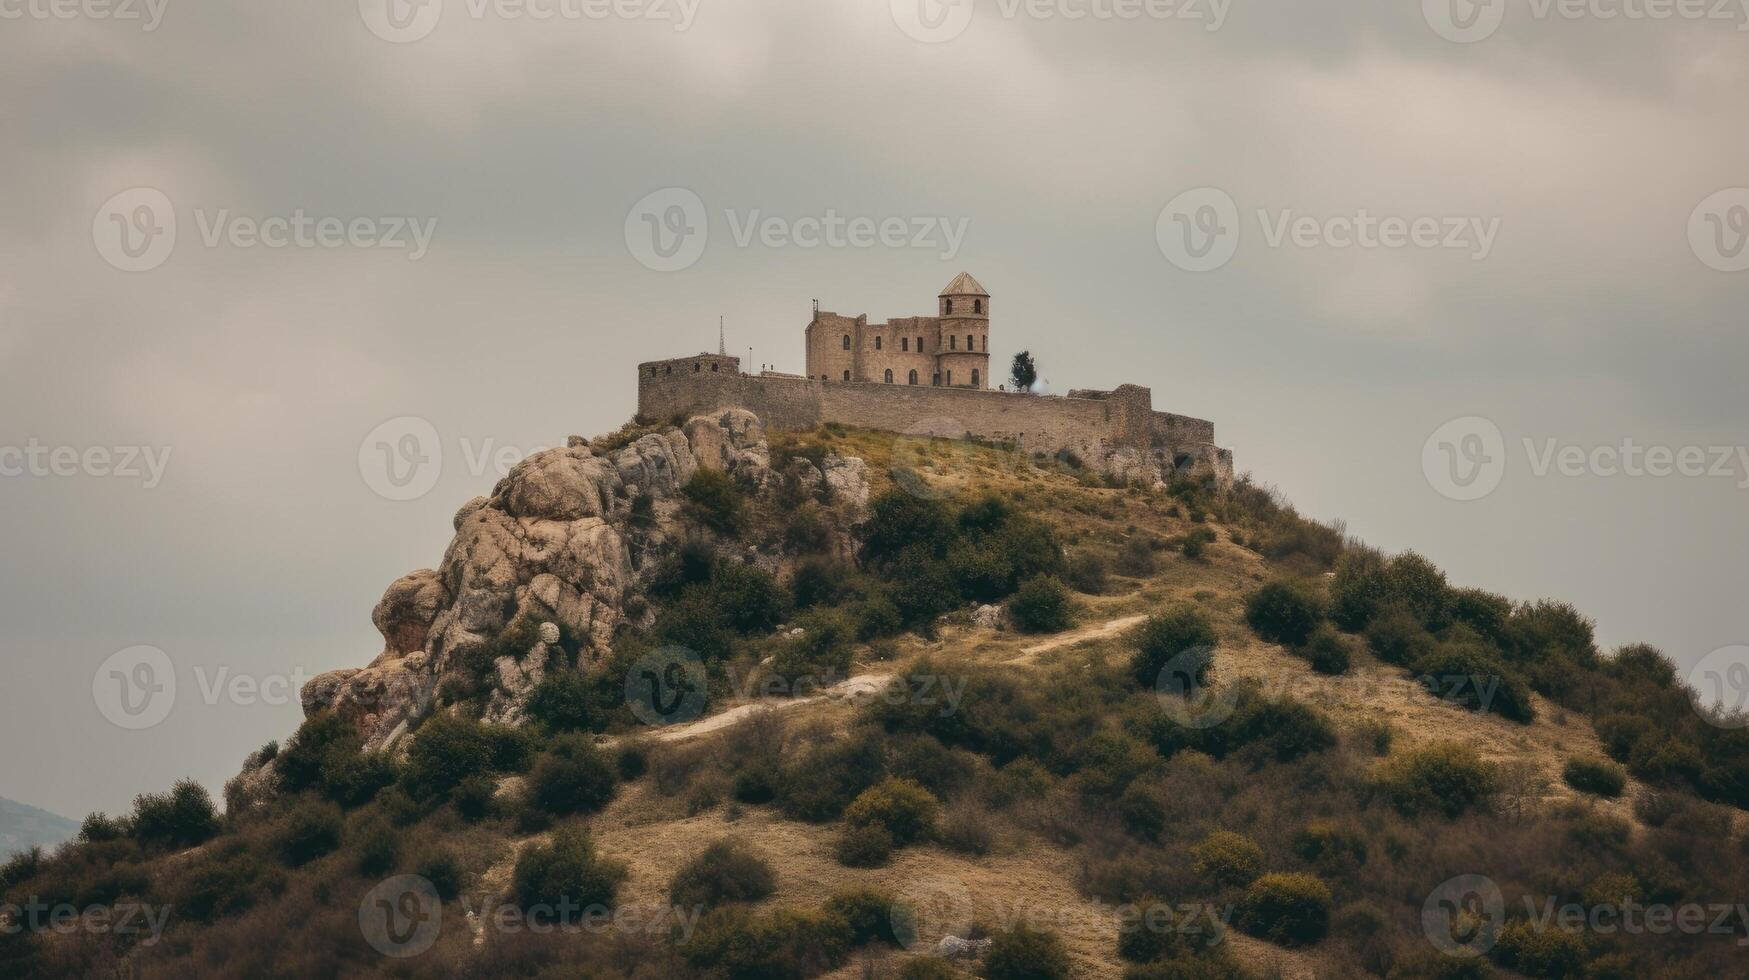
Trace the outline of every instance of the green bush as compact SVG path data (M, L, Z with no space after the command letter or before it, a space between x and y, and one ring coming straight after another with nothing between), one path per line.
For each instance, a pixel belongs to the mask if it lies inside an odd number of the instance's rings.
M886 592L899 614L900 620L906 628L916 629L928 634L937 618L958 605L958 592L947 563L930 557L920 548L903 553L890 567L890 585Z
M281 858L291 867L299 867L335 850L339 846L343 823L341 811L332 803L310 800L295 806L285 818L276 835L276 844Z
M1205 527L1198 527L1186 534L1180 544L1180 551L1187 559L1200 561L1205 557L1207 546L1216 540L1215 532Z
M1340 869L1358 867L1366 862L1368 851L1366 839L1361 831L1352 826L1324 820L1315 820L1307 824L1293 836L1292 845L1294 852L1308 863L1325 868Z
M1324 616L1322 604L1310 585L1302 580L1279 579L1266 584L1248 596L1245 605L1246 621L1258 636L1268 641L1294 646L1305 643Z
M900 846L926 839L933 831L939 808L938 800L919 784L907 779L889 778L861 793L845 810L844 819L853 827L880 826L891 835L895 844Z
M1090 552L1081 552L1074 556L1069 562L1065 580L1075 590L1088 595L1103 595L1109 586L1108 570L1105 560L1098 555Z
M1435 642L1416 618L1406 610L1392 607L1381 611L1367 626L1365 634L1369 648L1375 656L1384 662L1407 667L1433 651Z
M1530 977L1563 980L1582 976L1586 950L1582 937L1558 927L1540 928L1528 922L1514 922L1502 929L1494 951L1495 959L1502 965Z
M895 845L892 836L882 825L872 824L861 826L848 826L842 831L835 844L835 856L840 863L848 867L867 868L885 866Z
M1314 875L1277 873L1265 875L1255 880L1246 891L1238 910L1238 923L1248 933L1284 946L1295 947L1314 944L1327 933L1332 899L1329 888Z
M325 764L331 755L352 756L358 753L361 743L352 723L329 711L306 720L288 742L277 754L274 765L283 789L294 793L320 785Z
M1625 787L1626 775L1621 768L1604 759L1593 757L1575 757L1568 760L1563 770L1564 781L1576 790L1609 798L1620 797Z
M1273 699L1264 696L1257 681L1247 679L1236 683L1232 695L1232 712L1223 722L1206 727L1186 726L1163 716L1150 721L1148 732L1159 754L1169 758L1182 749L1198 751L1219 759L1233 754L1258 766L1270 761L1288 762L1332 748L1337 742L1335 727L1324 713L1288 696Z
M896 635L904 630L904 622L897 607L885 592L878 592L869 596L857 613L857 636L859 640L867 641Z
M1129 642L1136 650L1130 665L1131 673L1138 683L1151 688L1157 685L1162 671L1170 664L1184 676L1189 685L1199 688L1206 685L1218 638L1211 624L1194 606L1182 605L1150 617L1130 635Z
M840 918L823 912L805 912L783 909L756 912L744 906L729 906L712 911L702 918L692 935L680 944L679 953L691 968L724 980L805 980L843 964L850 951L850 926Z
M835 605L850 594L850 581L854 575L854 570L841 562L825 559L815 558L801 562L797 567L793 577L791 587L796 607L801 609Z
M387 820L379 816L363 824L359 829L356 836L357 867L360 873L369 876L381 876L393 870L399 860L401 852L401 836Z
M598 682L581 671L550 669L530 694L526 710L531 721L550 732L599 731L604 728L614 703Z
M738 536L746 527L748 519L744 495L729 476L721 471L700 466L682 488L686 501L684 509L687 516L720 533L730 537Z
M1296 654L1308 661L1315 671L1328 675L1339 675L1346 672L1350 665L1350 656L1346 645L1339 634L1327 624L1320 624L1304 644L1295 650Z
M384 752L363 752L355 748L348 752L336 746L328 752L323 761L321 777L322 791L331 799L345 807L356 807L368 802L381 790L394 783L399 775L399 770L392 757Z
M451 794L451 800L460 816L466 821L472 823L482 821L492 813L498 781L494 776L487 774L477 774L463 779Z
M460 863L453 853L445 849L432 849L420 854L414 862L414 873L429 881L440 898L447 902L460 895L463 873Z
M1068 629L1072 624L1070 598L1064 586L1055 578L1039 576L1026 580L1009 603L1009 612L1018 630L1025 633L1054 633Z
M1262 873L1265 859L1264 851L1255 841L1241 834L1228 831L1214 831L1191 848L1193 870L1199 877L1219 885L1242 887L1248 885Z
M893 487L879 495L871 502L869 519L860 527L863 559L877 564L893 559L912 548L921 548L925 555L938 559L945 557L948 549L958 535L956 523L947 506L938 500L920 497Z
M417 799L442 801L464 779L469 776L490 771L494 747L491 733L480 723L455 715L441 714L427 719L414 733L402 778L410 794Z
M1529 688L1516 672L1479 645L1467 643L1441 643L1412 666L1421 683L1436 697L1473 711L1494 713L1522 724L1534 720L1535 712Z
M881 740L853 737L817 746L784 763L777 795L778 808L789 817L812 822L822 822L838 818L858 795L881 780L885 772L885 747Z
M1381 784L1398 809L1407 815L1435 813L1454 818L1488 801L1496 791L1496 771L1473 748L1453 742L1438 742L1411 752L1388 759L1381 769Z
M1406 610L1428 629L1436 631L1443 629L1450 621L1450 592L1443 571L1419 554L1409 551L1391 558L1385 567L1385 585L1390 602Z
M599 857L587 831L575 824L556 829L549 843L525 848L517 859L513 874L513 890L521 909L537 920L550 921L560 908L580 910L585 914L592 910L612 910L619 886L627 876L624 866Z
M1329 587L1330 601L1329 616L1341 628L1352 633L1365 629L1389 599L1385 573L1386 564L1382 554L1370 548L1354 547L1343 553L1336 563Z
M1135 578L1146 578L1151 576L1157 571L1158 563L1154 549L1147 540L1136 537L1128 538L1120 547L1114 565L1115 570L1122 575Z
M1532 603L1522 604L1513 611L1511 627L1521 658L1541 658L1563 653L1579 664L1589 667L1597 665L1599 659L1595 644L1594 624L1570 605L1562 602L1543 600Z
M176 885L173 894L177 917L204 923L246 911L264 898L278 892L284 887L286 873L239 845L220 850L204 859Z
M1032 929L1024 924L1017 924L1014 928L994 935L984 959L984 976L989 980L1067 980L1071 975L1068 953L1060 939L1053 933Z
M705 850L682 867L671 880L669 897L674 907L687 910L704 910L732 902L755 902L770 896L776 890L776 879L771 864L740 840L720 839L707 846Z
M858 889L834 893L823 906L824 914L843 921L848 925L850 945L859 947L872 942L882 942L896 947L901 944L893 929L896 901L891 893L873 889Z
M142 846L151 848L182 849L203 843L219 833L220 825L216 808L207 790L197 782L187 779L176 782L167 794L144 794L136 797L129 824L130 836Z
M555 738L549 748L537 761L528 780L534 803L548 813L559 816L597 811L614 797L616 786L615 766L593 743L588 736L574 734Z
M803 678L816 682L845 675L852 662L853 654L852 646L853 630L849 622L839 613L822 611L810 614L797 624L805 630L802 636L783 639L772 659L770 670L772 674L794 684Z
M728 627L745 636L768 633L788 617L790 610L790 595L771 574L753 565L726 561L719 564L713 574L710 587L716 604Z

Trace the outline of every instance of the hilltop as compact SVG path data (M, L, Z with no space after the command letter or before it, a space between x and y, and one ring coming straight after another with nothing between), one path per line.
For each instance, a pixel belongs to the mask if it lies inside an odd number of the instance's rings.
M1454 584L1418 554L1380 555L1248 480L1122 483L1065 454L845 428L768 435L749 412L729 411L672 425L639 425L532 457L460 513L445 561L394 583L375 612L386 645L372 665L318 678L304 694L309 719L295 735L252 753L220 813L192 782L142 800L130 816L88 818L77 844L0 869L5 903L32 896L78 905L169 907L163 938L34 930L0 937L8 974L524 976L935 977L1718 976L1740 961L1745 922L1731 917L1717 934L1615 933L1537 920L1526 909L1733 904L1748 873L1749 746L1730 718L1696 710L1668 660L1648 646L1599 651L1583 614L1553 599L1521 603Z
M5 856L34 847L52 847L71 839L78 831L78 822L38 808L0 797L0 856Z

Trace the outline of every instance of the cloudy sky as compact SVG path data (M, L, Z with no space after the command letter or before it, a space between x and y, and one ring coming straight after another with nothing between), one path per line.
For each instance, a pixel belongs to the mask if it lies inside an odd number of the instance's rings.
M879 319L930 312L939 287L965 268L994 294L993 358L1032 349L1053 388L1150 385L1157 407L1211 419L1241 468L1373 544L1424 551L1461 583L1576 602L1609 644L1651 641L1686 666L1749 637L1745 505L1749 279L1749 15L1647 18L1613 0L1553 7L1541 0L1382 2L1045 0L501 1L264 3L0 0L0 641L0 794L78 817L191 774L216 789L251 749L294 730L303 678L370 660L380 647L368 613L390 580L440 559L455 508L495 482L499 459L618 426L634 409L634 362L714 347L720 314L733 352L798 373L809 304ZM161 649L177 684L168 712L138 731L115 724L104 691L120 650ZM414 501L359 462L405 432L405 416L428 423L443 453L435 485ZM1627 443L1689 461L1690 476L1619 473L1609 453ZM905 230L884 242L812 234L833 217Z

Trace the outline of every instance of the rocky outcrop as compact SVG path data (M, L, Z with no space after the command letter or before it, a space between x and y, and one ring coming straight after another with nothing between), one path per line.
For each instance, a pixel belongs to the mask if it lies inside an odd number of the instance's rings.
M700 467L725 471L756 493L776 491L761 420L744 409L731 409L689 419L683 426L646 434L617 449L596 451L586 440L571 438L566 446L537 453L516 464L488 495L468 501L454 516L455 535L437 569L416 571L393 582L372 613L384 651L367 667L333 671L312 679L301 693L306 716L330 710L353 722L372 750L390 744L429 709L443 679L464 669L476 671L491 642L520 618L544 624L536 649L495 656L487 671L486 718L507 723L521 722L528 695L553 666L562 631L579 640L578 667L586 670L606 656L625 616L626 601L669 542L685 484ZM828 456L814 477L848 510L860 509L868 500L867 470L862 461Z

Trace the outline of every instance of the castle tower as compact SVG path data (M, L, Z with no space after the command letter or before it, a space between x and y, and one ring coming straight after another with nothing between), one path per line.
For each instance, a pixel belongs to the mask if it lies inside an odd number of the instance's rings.
M939 296L939 342L936 359L941 386L988 389L990 380L988 340L990 296L969 273L962 272L947 285Z

